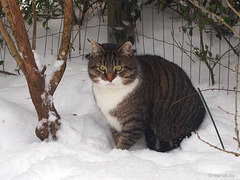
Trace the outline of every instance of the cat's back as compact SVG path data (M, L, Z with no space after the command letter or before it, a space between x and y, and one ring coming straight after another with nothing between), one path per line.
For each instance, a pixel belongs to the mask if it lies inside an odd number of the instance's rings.
M151 94L149 101L151 102L152 125L155 126L151 128L159 127L158 128L159 135L165 140L182 136L185 132L189 132L194 130L201 123L205 113L204 107L199 96L187 75L179 66L158 56L144 55L142 56L136 56L138 63L140 66L140 76L145 85L141 91L145 93ZM178 128L178 131L175 130Z
M158 85L164 89L174 88L171 90L175 90L175 88L185 87L185 90L187 87L189 91L194 90L194 87L193 87L191 82L184 70L174 63L167 60L159 56L147 55L143 55L139 56L136 56L137 61L140 66L140 74L142 74L142 78L144 79L148 78L149 83L153 82L155 87ZM182 88L181 91L183 90Z
M137 59L139 64L140 64L141 68L142 71L145 72L153 71L153 72L156 76L159 72L160 74L164 72L168 74L174 73L180 75L185 76L187 77L186 73L177 65L176 64L165 59L159 56L151 55L139 55L141 56L136 56Z

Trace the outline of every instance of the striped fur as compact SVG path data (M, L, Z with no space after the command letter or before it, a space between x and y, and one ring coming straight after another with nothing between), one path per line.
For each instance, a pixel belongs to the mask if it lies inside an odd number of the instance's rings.
M92 40L93 53L89 61L89 75L93 82L93 90L97 104L110 125L116 143L116 147L122 149L128 149L142 137L145 136L147 147L156 151L165 152L175 148L179 147L183 138L190 136L193 131L198 128L203 120L205 114L205 110L200 98L184 71L175 64L168 61L158 56L149 56L151 55L137 56L133 55L131 43L127 42L123 45L104 44L100 45ZM99 69L100 65L106 67L106 72ZM118 72L114 68L118 66L124 67ZM110 72L112 78L110 82L108 77ZM129 90L122 90L125 88Z

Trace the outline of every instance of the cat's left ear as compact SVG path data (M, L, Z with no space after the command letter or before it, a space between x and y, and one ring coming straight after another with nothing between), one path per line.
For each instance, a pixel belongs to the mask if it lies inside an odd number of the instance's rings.
M104 53L104 49L100 46L102 45L100 45L94 40L92 40L91 43L92 48L92 52L93 56L95 56L99 54Z
M131 42L129 41L128 41L122 45L118 50L118 52L120 52L126 55L132 55L133 53L133 47Z

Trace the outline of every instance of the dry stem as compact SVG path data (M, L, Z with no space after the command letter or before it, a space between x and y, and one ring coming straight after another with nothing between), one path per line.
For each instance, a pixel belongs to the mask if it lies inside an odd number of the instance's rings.
M238 71L240 63L237 63L235 67L236 75L236 80L235 95L235 116L234 114L235 128L236 138L232 138L237 141L238 145L238 148L240 148L240 144L239 133L238 127L237 116L238 112L237 107L237 99L238 83Z
M196 129L195 131L199 140L208 145L211 147L212 147L220 151L232 154L238 157L240 156L240 153L237 153L235 152L222 149L214 145L213 145L206 141L202 139L198 133L198 132Z
M75 41L83 26L89 17L98 7L98 6L94 8L88 15L84 20L80 27L79 28L78 32L76 34L73 39L69 49L66 55L68 56L69 53L71 48L72 48L73 45Z
M219 106L218 107L219 109L230 115L236 116L235 115L235 114L227 111ZM237 117L240 117L238 114Z
M11 37L6 29L2 20L2 18L0 18L0 31L6 42L12 54L12 55L21 69L23 70L21 71L25 71L25 66L23 62L23 60L18 51Z
M190 94L186 96L185 96L182 98L174 102L171 106L172 106L189 97L195 95L199 93L197 92L195 92ZM235 92L236 90L226 89L220 89L214 88L211 88L207 89L201 90L201 92L208 91L210 91L219 90L217 91L221 90L226 91ZM223 109L219 107L221 109L224 111L226 110L223 110ZM237 90L238 93L239 91L240 93L240 91Z
M15 76L18 75L10 72L0 70L0 73L8 75L13 75Z

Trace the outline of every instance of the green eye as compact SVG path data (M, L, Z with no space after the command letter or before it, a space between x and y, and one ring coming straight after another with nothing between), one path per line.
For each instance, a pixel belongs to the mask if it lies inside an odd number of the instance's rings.
M122 67L120 66L118 66L114 69L117 71L121 71L122 69Z
M103 66L99 66L99 68L101 71L105 71L107 69Z

